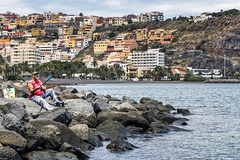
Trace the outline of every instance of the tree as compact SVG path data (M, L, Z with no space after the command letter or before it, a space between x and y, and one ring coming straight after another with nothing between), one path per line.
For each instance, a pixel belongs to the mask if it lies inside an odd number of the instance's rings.
M117 77L118 81L122 75L126 75L125 74L124 70L120 67L121 68L115 68L116 73Z
M83 13L80 13L79 16L83 17Z
M147 51L148 49L148 44L145 44L141 47L141 51Z

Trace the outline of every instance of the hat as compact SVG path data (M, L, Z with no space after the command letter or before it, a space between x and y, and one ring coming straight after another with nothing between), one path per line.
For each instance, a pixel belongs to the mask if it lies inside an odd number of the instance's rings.
M36 72L33 72L32 76L33 75L38 75L40 73Z

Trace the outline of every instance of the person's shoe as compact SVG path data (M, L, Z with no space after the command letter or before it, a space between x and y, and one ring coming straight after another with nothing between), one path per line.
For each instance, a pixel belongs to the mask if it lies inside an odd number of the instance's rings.
M60 101L62 102L58 102L57 101L56 106L60 107L64 107L64 101Z

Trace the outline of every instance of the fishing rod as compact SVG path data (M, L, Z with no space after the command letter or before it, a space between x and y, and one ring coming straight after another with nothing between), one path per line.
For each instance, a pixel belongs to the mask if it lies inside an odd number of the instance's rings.
M67 67L65 66L69 64L68 63L66 64L56 72L53 74L53 76L57 74L59 72L64 68ZM44 83L43 82L41 86L45 85L52 77L51 75ZM28 98L32 96L36 90L32 92L28 97ZM76 56L72 59L71 60L69 63L70 63L75 59L78 57ZM86 50L88 47L84 49L78 53L78 54Z

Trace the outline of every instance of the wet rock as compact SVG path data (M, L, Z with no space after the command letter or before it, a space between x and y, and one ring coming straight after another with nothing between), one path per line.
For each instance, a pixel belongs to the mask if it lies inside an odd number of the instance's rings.
M68 152L72 153L77 156L78 159L83 160L87 160L89 158L86 154L82 152L80 148L75 147L65 142L64 142L60 149L58 150L61 152Z
M38 119L51 120L59 122L65 124L67 126L71 123L72 119L72 116L71 115L66 108L56 108L47 112L45 112L39 115Z
M159 101L148 98L143 97L142 99L141 97L140 103L145 104L152 104L156 106L159 104L163 105L162 104L162 102L157 102Z
M108 144L106 148L112 151L122 152L123 151L133 150L135 148L139 148L130 143L126 141L124 140L126 139L120 138L115 139L117 140L113 140L109 145Z
M153 134L162 133L168 133L170 130L168 126L167 125L160 122L152 122L150 125L149 132L150 130Z
M109 137L109 138L113 140L114 139L118 137L120 135L125 136L123 137L130 136L131 136L131 132L123 126L120 122L111 120L107 120L105 121L96 127L96 130L99 131L106 133ZM116 133L117 132L119 133Z
M184 116L188 115L192 115L192 113L187 109L177 109L177 113L180 114L182 114Z
M6 146L8 147L0 147L0 159L3 160L22 160L22 159L16 151L10 147Z
M120 122L123 126L127 127L128 126L134 126L143 128L144 131L148 129L149 128L149 124L147 120L142 116L142 112L136 111L123 112L115 111L110 111L107 110L100 112L97 117L98 124L100 124L106 120L111 120Z
M4 145L4 146L8 146L12 148L18 152L23 152L26 146L27 141L26 140L25 138L24 138L19 134L13 131L5 130L0 130L0 143Z
M96 115L94 111L93 107L91 103L81 99L76 99L78 100L66 100L65 103L65 109L66 107L71 114L72 114L72 118L81 123L88 123L86 124L90 127L95 127L96 125Z

